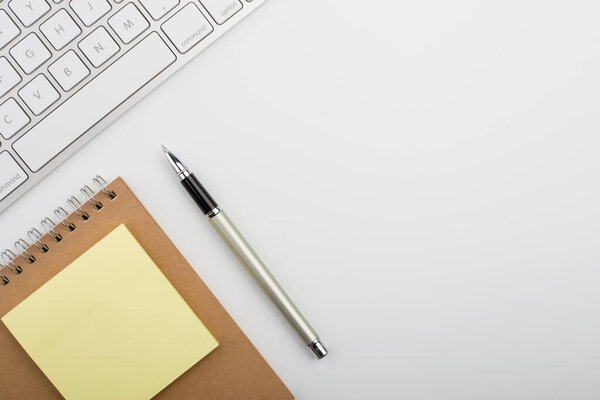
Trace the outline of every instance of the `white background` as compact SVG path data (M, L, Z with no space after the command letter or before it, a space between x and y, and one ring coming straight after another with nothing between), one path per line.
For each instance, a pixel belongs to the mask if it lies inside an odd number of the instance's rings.
M272 0L200 55L0 216L0 243L4 248L66 198L97 172L108 178L122 175L298 399L598 399L600 395L599 303L600 171L600 33L598 1L400 1ZM161 154L160 143L167 145L192 167L260 253L320 333L331 354L324 360L313 359L226 249L172 175Z

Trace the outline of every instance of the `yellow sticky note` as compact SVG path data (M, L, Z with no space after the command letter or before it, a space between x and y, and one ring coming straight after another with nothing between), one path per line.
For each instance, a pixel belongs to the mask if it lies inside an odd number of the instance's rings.
M2 318L2 320L22 346L60 392L67 400L127 400L150 399L218 346L217 342L125 226L121 225L113 231Z

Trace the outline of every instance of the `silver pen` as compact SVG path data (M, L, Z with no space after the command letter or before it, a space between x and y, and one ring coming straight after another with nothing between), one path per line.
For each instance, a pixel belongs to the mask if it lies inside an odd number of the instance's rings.
M300 336L303 341L314 353L320 359L326 356L328 352L321 342L318 335L278 282L270 271L226 214L197 179L181 162L178 158L166 148L162 146L165 156L177 174L182 184L206 216L213 227L253 278Z

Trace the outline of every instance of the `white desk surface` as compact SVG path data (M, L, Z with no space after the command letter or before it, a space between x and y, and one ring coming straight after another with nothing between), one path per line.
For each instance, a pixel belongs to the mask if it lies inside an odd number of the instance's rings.
M597 399L600 395L599 299L600 177L600 34L598 1L505 1L341 2L334 0L271 0L170 79L0 216L0 244L5 248L78 188L97 172L108 178L121 174L298 399L512 399ZM319 362L301 344L214 233L174 177L160 152L162 142L187 162L234 219L320 333L331 354Z

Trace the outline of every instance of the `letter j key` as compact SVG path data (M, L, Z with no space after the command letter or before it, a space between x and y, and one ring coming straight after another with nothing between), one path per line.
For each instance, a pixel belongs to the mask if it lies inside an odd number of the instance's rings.
M92 25L111 10L110 4L105 0L72 0L70 4L71 7L79 17L84 24L88 27Z

